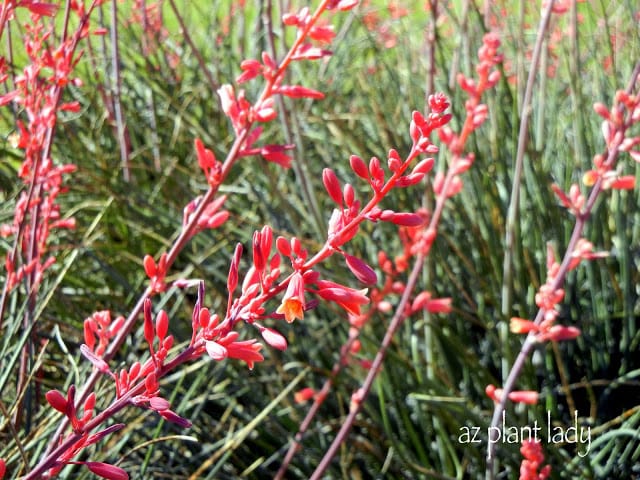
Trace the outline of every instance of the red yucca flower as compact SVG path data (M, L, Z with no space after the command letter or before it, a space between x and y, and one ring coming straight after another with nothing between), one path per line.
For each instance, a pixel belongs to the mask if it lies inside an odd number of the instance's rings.
M508 394L508 399L516 403L521 403L533 405L538 402L539 394L535 391L513 391ZM490 398L496 403L500 402L504 393L502 389L499 389L490 384L485 388L485 392L489 398Z
M551 465L541 466L544 461L544 456L540 442L533 440L523 440L520 451L524 458L521 463L519 480L544 480L549 477L551 470Z
M284 315L286 321L289 323L293 322L297 318L302 320L304 316L305 301L304 296L304 284L302 276L299 272L295 272L289 282L289 283L281 305L277 308L276 313Z

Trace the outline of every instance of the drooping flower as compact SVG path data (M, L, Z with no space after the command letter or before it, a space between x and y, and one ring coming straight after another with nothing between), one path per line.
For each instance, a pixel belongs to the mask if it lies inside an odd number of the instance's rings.
M276 311L276 313L284 315L286 321L289 323L293 322L297 318L302 320L304 316L305 301L304 296L304 282L302 276L299 272L295 272L292 276L281 304Z

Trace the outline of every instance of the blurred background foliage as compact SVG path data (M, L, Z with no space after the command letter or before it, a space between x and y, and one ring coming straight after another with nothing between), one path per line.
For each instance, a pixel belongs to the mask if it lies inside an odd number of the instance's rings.
M329 61L294 65L291 81L324 91L324 101L285 101L284 121L296 145L296 168L285 171L258 158L242 159L223 188L231 218L222 228L197 234L178 258L170 277L205 279L208 303L214 311L224 311L230 254L238 241L249 250L252 232L268 223L278 235L297 236L311 253L322 245L332 207L320 180L322 168L330 167L365 200L370 193L348 168L349 155L385 158L390 147L408 153L410 111L424 109L428 85L451 96L455 127L464 120L464 97L454 80L457 71L470 75L487 25L500 34L505 61L502 82L485 98L491 116L467 146L477 162L464 177L465 189L449 203L419 288L453 298L454 311L448 316L411 317L403 325L348 442L342 448L326 478L484 478L486 432L493 406L483 391L487 384L501 385L504 367L512 364L523 338L503 333L511 316L533 317L535 291L545 280L547 242L561 255L571 232L573 218L559 205L549 186L555 182L565 189L580 179L604 144L592 105L595 100L610 105L616 90L625 87L640 50L637 4L631 1L588 1L577 4L577 11L553 17L534 97L513 260L512 303L502 306L505 221L511 194L521 100L539 16L538 3L509 1L461 1L439 2L435 22L434 71L430 73L428 34L435 21L428 2L365 2L353 12L330 17L337 34ZM52 242L58 261L41 289L40 300L46 303L38 322L38 336L49 341L35 372L40 391L80 384L88 369L78 355L83 319L102 308L125 316L145 287L142 256L165 251L177 234L184 205L207 188L194 154L193 141L198 137L222 159L233 140L233 131L221 111L215 89L239 75L239 63L269 49L266 22L270 1L159 1L157 29L144 29L138 2L118 2L120 101L126 129L130 182L125 181L113 109L113 50L107 37L91 37L76 71L85 84L67 89L66 97L80 101L82 112L61 116L52 154L57 161L75 163L79 169L69 180L70 192L61 198L62 211L77 218L78 229ZM571 426L577 409L580 427L591 426L591 451L583 458L584 445L545 445L553 478L636 478L640 445L636 431L640 422L639 302L640 230L637 191L607 193L591 217L585 236L610 257L584 265L569 276L560 322L582 328L577 341L539 347L517 386L542 392L540 405L507 410L507 425L546 425L548 411L556 425ZM285 353L266 348L266 360L250 371L240 362L203 359L163 380L161 389L179 413L194 422L189 432L164 423L154 413L132 408L125 412L126 429L97 446L91 460L117 461L134 478L271 478L309 405L293 403L293 392L307 386L319 388L336 360L349 331L345 312L323 303L300 322L278 328L289 338ZM340 374L286 476L307 479L331 442L366 371L354 362ZM19 155L6 140L14 125L10 109L1 110L0 223L11 221L18 189L16 177ZM403 251L395 227L367 224L347 250L375 266L380 249L392 258ZM195 292L171 290L154 300L154 309L165 308L172 318L171 330L180 342L188 342ZM35 463L60 417L47 407L35 408L33 425L20 433L29 459ZM428 184L395 192L383 205L404 212L431 205ZM372 359L392 315L377 315L363 331L361 359ZM271 21L279 57L293 39L278 20L279 5L293 11L302 2L273 2ZM519 444L502 444L499 451L503 478L515 478L520 463ZM146 351L140 332L132 335L112 366L128 365ZM325 276L355 287L357 283L340 260L323 265ZM6 427L0 434L0 457L19 462L15 440ZM481 445L461 444L459 436L464 426L480 426ZM0 360L8 366L17 336L4 335ZM286 142L281 122L267 126L268 143ZM5 407L15 401L15 381L10 378L1 396ZM11 305L7 322L17 321L24 306L20 296ZM106 402L114 393L109 380L99 383L99 399ZM109 4L92 19L112 29ZM60 478L86 478L85 470L69 467ZM637 165L623 156L620 171L637 174ZM249 99L258 94L260 83L245 84ZM13 30L14 45L21 33Z

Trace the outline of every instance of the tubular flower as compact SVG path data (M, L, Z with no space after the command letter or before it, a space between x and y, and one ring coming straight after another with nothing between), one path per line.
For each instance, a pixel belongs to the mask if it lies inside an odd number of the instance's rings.
M293 322L297 318L302 320L304 315L305 302L304 295L304 284L302 276L299 272L295 272L290 281L283 299L282 303L275 312L284 315L286 321L289 323Z

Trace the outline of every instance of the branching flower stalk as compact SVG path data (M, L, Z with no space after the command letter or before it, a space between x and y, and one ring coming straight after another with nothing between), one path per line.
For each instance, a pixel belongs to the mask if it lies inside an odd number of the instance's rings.
M216 198L220 185L225 181L234 164L244 155L242 151L251 132L251 127L260 119L247 117L245 112L244 124L236 132L235 139L222 163L214 161L211 167L215 167L215 175L210 176L208 192L190 205L192 209L178 236L167 253L163 255L161 276L164 277L181 251L198 228L199 224ZM324 0L299 28L297 37L284 59L274 68L271 75L265 78L266 83L260 95L251 108L256 111L274 95L274 87L282 79L291 62L305 58L312 59L321 58L330 52L313 50L306 53L300 49L305 48L311 32L320 17L329 7L334 8L338 5L336 1ZM105 361L111 360L119 349L128 335L135 327L146 300L156 293L150 286L142 295L127 317L115 333L103 355ZM92 391L99 377L99 372L93 371L80 390L76 398L77 406L81 405ZM68 426L68 421L63 419L47 449L49 454L57 443L62 433ZM226 99L225 93L231 87L227 86L224 91L219 90L222 101ZM270 152L258 152L266 157ZM249 105L245 105L244 109L249 110Z
M500 394L495 397L496 402L492 418L491 427L497 428L500 423L507 400L513 392L515 385L526 362L535 346L542 342L567 340L575 338L581 333L577 327L554 325L558 312L556 308L564 296L563 286L568 273L578 265L581 260L589 260L603 255L592 252L592 245L583 238L584 228L599 197L609 189L634 189L636 177L620 175L615 169L621 152L628 152L636 162L640 162L640 152L634 150L640 143L640 136L628 137L628 131L632 125L640 123L640 96L637 92L640 72L640 61L633 70L629 85L625 91L619 91L616 96L615 104L611 110L599 103L594 104L594 111L604 119L603 129L606 145L605 153L594 156L594 169L587 172L582 179L584 184L592 187L587 198L583 195L577 185L572 186L570 191L567 195L554 185L553 188L560 201L576 218L573 230L561 262L557 263L551 257L548 261L548 279L536 296L536 302L539 308L533 321L515 318L511 320L511 331L528 334L505 382ZM496 443L489 440L487 450L487 464L486 475L487 479L493 479L495 474Z
M76 102L61 102L65 86L79 82L71 74L81 55L77 50L80 41L89 35L88 22L90 14L97 4L96 0L86 9L66 1L60 44L55 47L48 45L54 31L48 20L58 12L58 5L41 2L3 2L0 14L0 38L17 7L29 10L31 21L25 25L23 38L26 48L28 63L13 79L14 89L0 97L0 106L12 103L22 110L26 122L18 119L15 133L9 138L13 147L25 151L18 175L27 189L21 193L15 205L13 223L0 226L0 236L13 238L13 243L5 258L6 279L0 299L0 327L1 331L9 295L22 285L26 294L26 307L23 314L22 327L28 336L22 346L16 390L21 399L16 405L13 421L16 425L22 423L23 401L30 405L32 397L27 378L34 351L32 333L36 320L35 316L39 289L45 273L56 261L49 248L51 233L59 229L74 229L75 219L63 219L57 197L67 191L62 178L76 169L74 164L56 165L50 155L59 112L64 111L77 112L81 106ZM76 13L79 21L76 31L70 38L67 31L72 13ZM0 57L0 81L7 81L7 65L4 57ZM31 408L27 408L25 430L29 431Z
M275 255L270 264L270 279L261 277L271 245L271 232L267 227L254 235L254 269L245 280L245 296L231 304L237 281L237 270L241 249L236 249L228 281L229 303L224 321L218 326L217 316L209 317L202 307L203 285L194 317L192 341L188 349L165 365L164 361L173 343L172 336L166 337L168 320L163 311L157 316L155 336L151 318L150 296L166 289L164 281L167 271L186 242L199 229L217 226L227 218L223 213L217 211L225 199L213 199L237 158L258 153L268 159L288 167L287 146L268 145L257 149L251 147L261 134L261 129L250 130L255 121L267 122L275 118L271 96L277 93L293 97L322 98L320 93L304 87L280 85L287 67L294 60L321 58L329 53L304 43L308 37L326 37L331 32L313 27L322 12L330 8L349 9L356 5L353 1L324 1L312 16L305 8L297 15L289 15L285 23L297 26L299 31L296 42L278 67L268 55L263 55L264 65L254 61L245 61L242 66L244 72L238 80L243 82L261 74L267 81L262 94L252 107L245 99L241 91L236 100L232 86L223 86L219 91L224 111L231 119L237 137L224 163L218 163L212 153L196 140L198 160L207 177L210 188L204 196L190 203L185 210L185 221L180 235L168 254L163 254L157 264L149 255L143 262L152 283L127 319L118 318L112 326L108 315L97 314L85 322L85 339L89 345L83 345L82 351L99 372L111 375L116 383L117 400L94 419L95 394L89 394L97 377L94 371L79 396L72 385L66 396L54 390L47 394L48 403L66 416L42 460L25 478L38 478L46 472L53 475L66 464L81 464L107 478L127 478L120 467L93 462L77 462L71 459L78 451L120 428L110 427L90 437L89 432L128 404L146 404L166 418L187 427L190 423L169 410L167 401L157 396L158 380L167 370L206 352L217 361L228 356L243 359L251 366L263 358L258 352L261 346L254 341L236 342L237 334L231 331L239 320L255 321L242 315L249 314L259 318L264 310L258 306L286 288L285 298L276 313L282 314L288 322L302 316L305 307L303 298L305 286L302 275L331 254L354 235L360 222L366 218L386 220L399 224L414 224L417 216L373 208L397 182L404 180L406 186L421 180L432 161L414 169L411 180L400 178L410 162L398 167L392 177L354 219L352 212L359 204L353 199L353 190L345 188L345 201L351 212L334 215L330 231L333 235L323 250L307 262L302 263L306 256L296 239L292 239L289 247L279 240L278 248L282 254L291 258L296 271L276 287L267 288L279 274ZM132 329L140 310L144 310L145 337L150 347L151 358L142 367L135 363L129 372L122 370L119 376L110 371L107 363L120 346L124 336ZM361 293L310 275L306 283L314 283L319 287L318 294L353 310L367 300ZM286 342L280 334L256 323L264 339L277 348L286 348ZM351 270L362 277L370 275L370 268L358 260L343 253ZM241 299L255 296L256 277L264 294L252 302L248 310ZM72 424L73 432L62 439L61 434L68 423ZM378 165L373 175L376 181L384 178ZM100 337L99 354L94 351L96 332ZM84 401L84 415L76 418L76 411ZM139 377L147 377L134 386L129 383ZM154 352L154 339L158 336L158 350ZM329 191L335 200L335 192Z
M477 81L459 74L457 79L460 86L470 96L465 105L466 117L460 133L456 134L447 125L437 130L441 140L448 148L452 155L446 173L438 172L434 180L433 187L437 199L427 226L413 238L414 242L410 253L415 256L415 261L403 290L402 295L375 357L370 366L366 377L361 387L352 395L349 412L335 438L310 478L314 480L319 480L326 471L341 445L345 442L359 412L372 387L373 383L380 371L387 351L396 333L408 315L422 309L429 310L430 293L425 291L413 298L413 294L423 269L426 258L437 235L437 231L447 199L459 193L464 188L460 175L472 167L475 158L473 154L464 154L464 148L470 134L485 121L488 113L486 105L480 103L481 95L499 81L500 73L494 67L503 60L498 53L500 42L496 34L490 33L483 38L483 44L478 53L480 61L476 69L478 76ZM423 124L420 113L414 112L411 130L414 146L425 138L415 136L415 126ZM446 99L437 95L429 97L429 107L432 112L441 110ZM435 310L444 313L450 311L449 302L440 302Z

